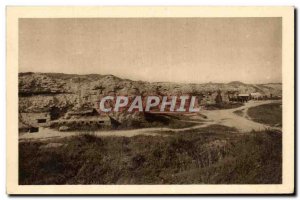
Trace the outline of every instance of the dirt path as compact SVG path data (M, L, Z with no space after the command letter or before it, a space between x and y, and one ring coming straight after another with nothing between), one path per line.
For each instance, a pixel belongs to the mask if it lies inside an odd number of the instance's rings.
M138 135L149 135L151 136L160 135L159 132L166 131L171 131L176 132L189 130L196 129L208 126L214 124L215 123L207 121L209 122L201 123L197 123L199 124L192 127L175 129L169 128L146 128L127 130L117 130L97 131L93 132L94 135L99 136L117 136L132 137ZM20 140L46 140L50 139L67 137L74 136L82 134L82 132L62 132L55 130L47 128L43 128L45 129L41 129L38 133L28 133L24 134L19 137Z
M210 111L204 110L203 109L202 114L206 115L208 119L212 120L217 124L237 128L239 131L244 132L248 132L253 130L260 131L258 130L263 130L267 128L275 128L270 126L255 122L246 118L248 109L251 107L255 107L260 105L274 103L274 102L278 102L280 101L270 100L268 101L252 101L245 103L245 105L241 107L232 109L222 110L218 110ZM240 116L234 113L234 112L238 110L242 110L243 114L244 115Z
M254 130L263 130L267 128L274 128L269 126L252 121L242 116L246 115L240 116L236 115L233 111L241 110L245 113L247 112L248 108L270 103L279 102L277 101L250 101L243 106L238 108L223 110L200 110L201 114L207 116L207 120L200 117L195 114L195 119L199 118L199 122L191 121L195 123L196 125L192 127L176 129L168 128L147 128L128 130L117 130L97 131L92 133L98 136L119 136L132 137L138 135L159 135L159 132L166 131L171 131L175 132L184 131L206 127L210 125L217 124L236 128L242 132L248 132ZM19 137L20 140L46 140L56 138L68 137L78 135L83 133L77 132L61 132L54 130L46 128L41 128L38 133L28 133L24 134ZM188 119L183 121L189 121Z

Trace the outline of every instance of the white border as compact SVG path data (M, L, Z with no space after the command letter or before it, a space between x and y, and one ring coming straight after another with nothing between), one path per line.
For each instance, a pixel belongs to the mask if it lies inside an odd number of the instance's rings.
M8 7L7 12L7 107L8 111L7 113L7 192L10 194L201 194L217 194L231 193L235 194L248 193L289 193L293 192L294 185L293 181L294 177L294 117L294 94L293 90L294 86L294 64L294 44L293 7ZM283 52L282 56L283 72L283 145L283 185L150 185L70 185L56 186L52 185L48 186L22 186L18 185L18 158L17 154L18 150L18 132L16 124L18 99L17 98L17 91L18 59L18 18L22 17L29 18L39 17L46 18L51 18L76 17L103 17L279 17L281 16L283 20L283 44L282 48Z

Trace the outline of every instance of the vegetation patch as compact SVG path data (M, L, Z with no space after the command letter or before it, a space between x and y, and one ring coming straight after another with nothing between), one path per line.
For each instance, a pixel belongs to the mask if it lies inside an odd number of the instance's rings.
M250 118L254 121L272 126L282 127L282 104L280 103L270 103L272 104L267 104L261 105L254 107L249 108L247 113Z
M165 127L175 129L185 128L192 127L196 125L199 125L199 121L202 121L200 120L193 120L188 117L179 114L177 115L163 114L159 114L147 113L144 119L132 119L124 120L120 125L115 128L121 130L127 129L146 128L161 127Z
M234 129L219 125L215 125L210 127L186 131L174 132L168 137L160 136L148 136L140 135L129 138L125 137L98 137L86 134L62 139L56 139L46 142L19 142L19 184L24 185L35 184L39 185L50 184L280 184L282 180L282 134L271 130L241 134ZM40 148L50 142L65 144L60 146Z
M239 116L243 117L244 113L243 110L237 110L233 112L235 114Z

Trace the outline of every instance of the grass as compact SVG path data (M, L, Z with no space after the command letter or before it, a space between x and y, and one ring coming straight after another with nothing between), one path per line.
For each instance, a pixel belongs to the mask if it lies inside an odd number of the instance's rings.
M145 116L145 120L134 119L126 120L128 121L123 121L122 124L116 128L122 130L126 129L147 128L160 127L164 127L176 129L185 128L191 127L197 125L202 120L190 120L189 117L181 115L181 114L174 115L164 114L157 114L149 113ZM188 120L189 121L184 121L184 120Z
M254 107L249 108L247 113L250 118L254 121L265 124L273 126L277 126L281 127L282 125L282 110L281 103L273 103L269 104L266 104Z
M167 126L168 128L177 129L192 127L196 125L200 125L199 124L196 120L195 122L190 121L192 122L188 122L179 120L173 120L175 119L171 120L169 124Z
M242 117L244 114L243 110L237 110L233 112L235 114Z
M244 134L238 133L235 129L217 125L210 127L182 132L174 132L167 137L163 136L136 136L131 138L123 137L98 137L86 134L69 138L52 140L51 142L63 143L64 145L53 148L40 148L50 142L19 142L19 184L23 185L34 184L40 185L47 184L241 184L281 184L282 142L281 133L269 130Z

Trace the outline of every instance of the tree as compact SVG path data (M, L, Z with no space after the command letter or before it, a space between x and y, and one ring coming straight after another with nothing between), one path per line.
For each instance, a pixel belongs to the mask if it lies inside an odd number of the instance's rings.
M218 92L216 93L218 93L215 99L216 104L221 104L222 103L222 99L221 92L219 89Z

